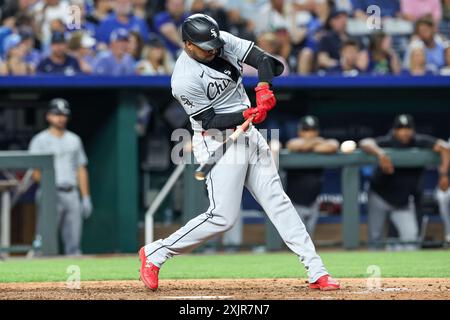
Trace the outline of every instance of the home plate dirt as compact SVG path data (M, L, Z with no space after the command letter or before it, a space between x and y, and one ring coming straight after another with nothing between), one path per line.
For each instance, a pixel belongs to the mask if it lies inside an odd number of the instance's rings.
M367 279L360 279L339 279L342 286L341 291L323 292L310 290L305 279L220 279L198 280L160 280L160 290L154 292L146 289L140 281L82 281L79 289L68 289L65 282L41 283L0 283L0 299L108 299L145 299L156 300L179 299L186 300L197 299L288 299L307 300L311 299L318 300L330 299L337 300L365 299L437 299L450 300L450 279L426 278L381 278L381 288L368 288Z

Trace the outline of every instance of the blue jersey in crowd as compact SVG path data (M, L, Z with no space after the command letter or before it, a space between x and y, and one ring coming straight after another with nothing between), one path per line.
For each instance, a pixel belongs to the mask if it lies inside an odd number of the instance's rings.
M81 72L81 70L78 61L74 58L68 55L66 55L64 63L60 64L55 63L48 57L42 60L37 67L37 73L44 74L64 75L69 76L77 74Z
M176 27L177 29L180 28L183 22L189 15L190 14L186 13L178 20L177 21L173 19L171 15L166 11L165 11L158 14L154 17L154 26L156 31L160 34L161 34L166 47L172 54L175 58L177 51L181 48L163 36L160 31L161 26L167 23L173 23Z
M121 76L126 75L131 75L135 74L135 62L131 55L125 54L120 61L116 59L113 55L111 51L100 52L99 54L95 62L94 61L93 73L97 75Z
M124 24L118 20L117 16L114 12L105 18L98 27L96 31L96 39L100 42L109 43L110 34L116 29L123 28L129 31L137 31L141 36L146 43L149 38L149 31L146 22L142 19L134 15L130 15L128 23Z

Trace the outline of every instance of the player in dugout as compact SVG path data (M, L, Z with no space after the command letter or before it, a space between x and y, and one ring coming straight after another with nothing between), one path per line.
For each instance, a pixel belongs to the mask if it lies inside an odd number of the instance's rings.
M287 193L291 199L299 215L304 222L308 232L313 237L315 228L319 215L319 208L318 197L322 188L324 177L324 168L298 168L287 170ZM339 142L334 139L324 139L320 134L319 120L314 116L309 115L301 118L299 123L298 136L288 141L286 146L289 151L294 152L312 152L324 154L329 154L336 153L339 148Z
M393 128L387 135L375 138L367 138L360 141L360 146L364 151L377 157L379 165L372 176L368 200L368 211L369 245L370 249L382 249L384 243L383 236L385 222L388 215L399 234L399 238L402 248L406 250L413 250L417 248L419 231L415 208L415 202L420 198L424 168L420 167L406 168L396 168L383 148L391 148L399 150L410 148L416 148L429 149L440 154L441 162L439 168L439 188L446 191L449 187L449 179L448 174L450 159L450 149L448 144L443 140L427 135L416 133L413 116L406 114L400 114L395 119Z

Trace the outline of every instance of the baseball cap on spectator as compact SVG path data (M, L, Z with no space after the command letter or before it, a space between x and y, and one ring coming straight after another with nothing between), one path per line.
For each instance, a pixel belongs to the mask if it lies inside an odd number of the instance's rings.
M335 18L341 15L345 15L348 16L348 15L347 11L341 10L333 10L330 14L328 18L330 20Z
M128 41L129 39L129 33L126 29L122 28L118 28L120 29L116 29L111 33L110 38L110 42L119 41Z
M155 37L153 38L152 38L148 41L147 45L150 47L156 47L161 48L166 46L164 44L159 38Z
M18 32L23 41L31 38L34 38L34 34L32 29L29 27L21 27Z
M400 114L395 118L393 127L394 129L405 128L409 128L413 129L415 126L414 120L412 116L408 114Z
M318 118L314 116L309 115L301 118L299 122L299 130L319 130L319 123Z
M58 32L53 32L51 38L51 42L52 44L57 43L64 43L66 42L66 38L65 33L56 31Z
M17 34L9 34L4 40L3 44L3 48L4 56L6 57L10 50L15 47L19 45L22 41L21 37Z

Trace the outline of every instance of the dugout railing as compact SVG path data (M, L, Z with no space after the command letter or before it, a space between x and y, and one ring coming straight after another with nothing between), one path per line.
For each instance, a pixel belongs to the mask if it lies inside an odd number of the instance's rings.
M340 153L332 155L324 155L312 153L293 153L283 150L280 152L279 163L279 170L283 170L291 168L341 168L341 189L343 201L342 206L342 244L345 249L357 249L360 245L360 208L359 204L361 167L368 165L377 165L377 158L357 149L352 153ZM194 180L193 175L197 166L194 163L186 166L184 177L184 220L189 219L203 210L207 201L206 195L202 183ZM391 158L395 167L425 167L434 166L439 163L439 156L432 151L416 149L402 150L397 150L387 149L387 153ZM282 248L282 241L273 225L266 218L266 246L268 250L276 250Z

